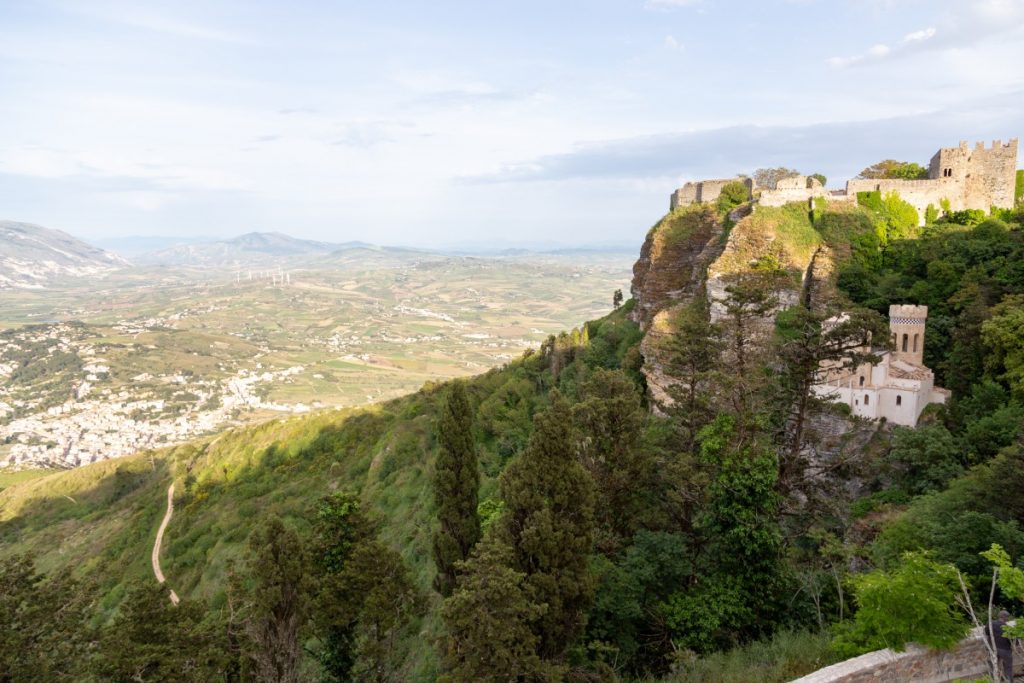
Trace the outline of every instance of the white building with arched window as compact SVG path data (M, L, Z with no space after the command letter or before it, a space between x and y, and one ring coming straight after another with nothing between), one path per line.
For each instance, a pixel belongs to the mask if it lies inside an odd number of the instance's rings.
M885 419L899 425L914 426L926 406L931 403L945 403L949 395L947 390L934 386L934 373L923 364L924 340L927 306L891 305L889 314L891 335L894 351L882 353L878 364L864 364L854 369L834 370L827 372L824 380L811 388L818 397L847 403L854 415L872 419Z

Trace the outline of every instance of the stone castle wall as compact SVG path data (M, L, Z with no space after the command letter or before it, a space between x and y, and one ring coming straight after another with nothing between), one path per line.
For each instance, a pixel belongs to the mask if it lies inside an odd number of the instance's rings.
M857 192L879 191L884 195L893 192L915 207L923 224L928 205L939 209L944 201L948 201L951 210L1005 208L1012 208L1014 204L1015 180L1019 140L1011 139L1007 144L996 139L990 148L979 142L972 149L963 141L959 146L940 149L932 158L929 165L929 178L917 180L881 179L852 179L847 182L845 192L831 192L802 176L781 180L775 189L763 190L758 201L765 206L779 206L794 202L809 202L818 197L826 197L832 201L855 201ZM709 180L687 184L672 194L670 205L672 209L697 202L711 202L717 199L723 186L733 180ZM748 180L748 187L753 191L753 183Z
M951 210L958 211L968 207L965 203L961 185L952 179L933 179L911 180L883 179L852 179L847 182L846 195L854 201L858 192L877 191L884 195L894 192L898 193L900 198L914 206L918 213L919 219L923 223L927 206L931 205L938 209L944 199L949 201Z
M743 182L748 191L748 198L753 194L753 181L749 178L735 177L737 178L704 180L697 182L689 182L672 193L670 200L670 210L696 203L710 203L716 201L726 185L733 182Z

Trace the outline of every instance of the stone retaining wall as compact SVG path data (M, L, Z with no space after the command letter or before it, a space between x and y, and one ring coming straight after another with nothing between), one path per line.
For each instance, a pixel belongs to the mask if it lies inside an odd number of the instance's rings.
M988 654L982 639L982 628L972 630L972 634L951 651L937 651L910 644L904 652L895 652L888 649L873 652L818 670L791 683L950 683L956 681L971 681L988 676ZM1014 659L1017 674L1024 672L1024 662L1019 655Z

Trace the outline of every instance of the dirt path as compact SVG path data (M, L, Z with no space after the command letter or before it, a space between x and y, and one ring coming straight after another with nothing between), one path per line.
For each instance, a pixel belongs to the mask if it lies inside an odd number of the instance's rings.
M159 558L164 532L171 519L173 512L173 498L174 486L172 482L168 489L167 496L167 509L156 536L151 558L153 570L157 581L161 584L165 584L165 578L160 567ZM169 595L171 602L176 605L179 603L179 598L173 590L170 590Z

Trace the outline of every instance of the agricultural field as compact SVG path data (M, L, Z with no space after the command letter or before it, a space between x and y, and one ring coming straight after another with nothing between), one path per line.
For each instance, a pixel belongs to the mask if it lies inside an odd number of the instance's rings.
M177 443L233 425L279 416L393 399L434 380L476 373L505 363L552 335L608 312L613 290L627 287L632 256L624 253L531 254L498 258L451 256L419 252L354 250L365 254L342 253L306 264L291 258L276 268L257 271L188 267L132 268L87 283L71 282L46 289L5 291L0 318L0 467L21 468L31 466L70 467Z

